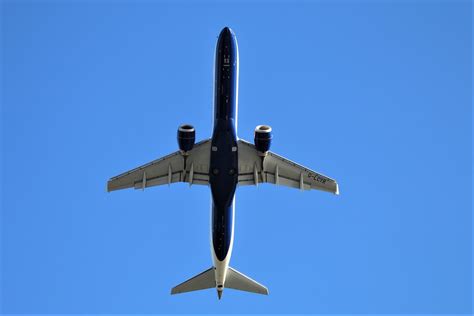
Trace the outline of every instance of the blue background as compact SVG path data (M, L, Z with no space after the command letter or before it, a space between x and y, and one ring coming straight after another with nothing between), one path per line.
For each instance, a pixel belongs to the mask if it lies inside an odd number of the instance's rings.
M387 313L469 313L471 309L472 258L471 175L472 146L471 71L471 5L469 1L295 2L236 2L224 5L217 2L42 2L8 1L2 3L2 265L2 308L4 313L109 313L214 312ZM224 25L235 29L240 51L239 137L251 141L256 124L270 124L274 130L274 151L339 180L341 192L339 197L321 192L306 192L267 185L240 188L237 193L235 246L231 265L269 287L269 297L227 290L219 303L214 289L170 297L170 288L212 265L209 246L210 196L208 187L182 185L105 193L107 178L176 150L176 128L183 122L195 124L198 139L210 138L213 94L213 56L217 36Z

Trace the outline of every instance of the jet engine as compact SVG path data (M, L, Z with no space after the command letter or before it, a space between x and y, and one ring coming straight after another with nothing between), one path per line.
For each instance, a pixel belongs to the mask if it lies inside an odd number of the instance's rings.
M269 149L270 149L272 138L272 129L270 126L266 125L258 125L255 129L254 139L254 143L256 148L259 153L260 154L264 156Z
M179 147L180 150L184 153L188 152L189 151L193 148L195 141L195 130L193 126L189 124L182 124L184 125L179 126L177 136Z

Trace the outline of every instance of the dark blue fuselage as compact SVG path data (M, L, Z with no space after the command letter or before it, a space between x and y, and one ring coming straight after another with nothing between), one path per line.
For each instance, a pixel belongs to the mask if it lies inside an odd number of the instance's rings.
M227 27L220 32L216 49L215 71L214 116L214 126L212 140L210 167L210 184L212 195L212 243L217 260L223 261L229 254L233 236L234 196L238 180L238 158L236 128L236 123L238 84L238 48L234 33Z

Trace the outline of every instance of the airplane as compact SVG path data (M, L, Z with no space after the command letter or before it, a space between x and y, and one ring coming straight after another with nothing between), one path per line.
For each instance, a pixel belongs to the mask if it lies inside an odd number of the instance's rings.
M112 178L107 183L107 192L129 188L142 189L160 185L168 185L178 182L184 182L190 185L205 185L210 187L212 197L211 216L211 250L213 265L203 272L172 288L171 294L176 294L199 290L216 288L219 301L225 288L269 295L266 287L229 266L233 246L234 232L235 191L238 186L257 185L262 182L304 190L314 189L339 194L339 187L335 180L285 158L269 150L272 139L272 128L267 125L259 125L255 128L253 144L237 137L238 78L239 74L239 54L235 33L228 27L224 27L218 37L215 53L213 134L211 138L195 143L195 128L189 124L178 126L177 137L179 150L163 157Z

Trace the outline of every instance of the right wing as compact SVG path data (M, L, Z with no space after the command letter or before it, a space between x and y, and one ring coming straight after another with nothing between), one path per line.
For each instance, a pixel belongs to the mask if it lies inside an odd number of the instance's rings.
M195 144L192 150L185 156L179 151L158 159L139 167L121 174L110 179L107 184L107 192L129 188L142 189L154 186L179 182L186 182L190 184L195 184L208 185L209 181L209 169L211 140L206 140Z
M244 140L238 140L239 168L239 185L258 185L258 183L270 183L305 190L315 189L333 193L339 195L339 188L336 181L328 177L285 158L270 151L263 157L259 155L254 145Z

